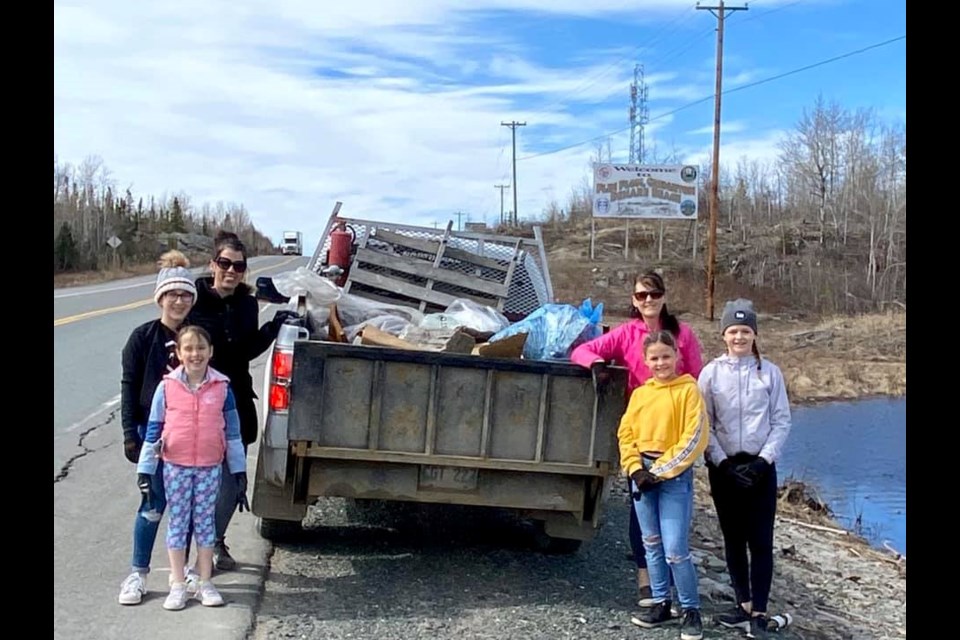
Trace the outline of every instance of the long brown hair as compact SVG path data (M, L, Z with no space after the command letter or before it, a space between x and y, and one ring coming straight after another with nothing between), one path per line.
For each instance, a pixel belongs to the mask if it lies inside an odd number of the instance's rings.
M634 290L637 284L641 284L649 289L666 293L666 289L664 281L661 275L653 271L648 272L636 275L634 283ZM668 310L665 302L661 308L659 319L661 328L671 333L675 338L679 336L680 328L679 320L672 314ZM630 318L641 318L642 316L638 309L631 303Z

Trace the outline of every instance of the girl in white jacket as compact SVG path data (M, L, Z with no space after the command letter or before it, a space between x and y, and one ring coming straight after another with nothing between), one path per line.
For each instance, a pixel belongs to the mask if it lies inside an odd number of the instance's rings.
M724 538L726 561L738 603L732 612L717 616L716 621L725 627L742 629L751 638L764 638L779 625L768 617L767 608L773 573L773 535L777 496L776 464L791 427L791 416L784 378L778 366L760 356L756 343L757 317L750 300L739 299L726 303L721 320L721 332L728 352L708 363L699 375L699 386L704 399L711 427L710 440L705 454L712 496Z

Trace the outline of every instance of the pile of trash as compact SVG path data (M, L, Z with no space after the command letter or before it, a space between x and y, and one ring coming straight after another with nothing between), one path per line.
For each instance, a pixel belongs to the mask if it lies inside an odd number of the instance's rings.
M273 277L273 284L282 295L290 298L304 293L311 337L332 341L418 350L441 351L485 356L557 361L568 360L571 352L576 346L601 335L603 303L593 306L591 299L584 300L580 307L564 304L545 304L518 322L512 323L496 309L467 298L457 298L442 312L424 313L413 307L391 304L348 293L331 281L302 267Z

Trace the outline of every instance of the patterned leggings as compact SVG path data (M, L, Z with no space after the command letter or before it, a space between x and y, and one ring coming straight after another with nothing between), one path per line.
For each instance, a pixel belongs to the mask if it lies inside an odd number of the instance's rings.
M167 549L180 550L186 549L188 535L192 525L198 547L213 547L215 535L215 511L220 483L221 466L207 467L188 467L165 462L163 466L163 475L167 504L168 522L166 538Z

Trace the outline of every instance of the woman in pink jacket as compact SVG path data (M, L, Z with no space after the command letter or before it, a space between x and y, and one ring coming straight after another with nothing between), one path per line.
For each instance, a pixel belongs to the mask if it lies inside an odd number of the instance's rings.
M631 311L632 320L587 343L576 348L571 354L571 361L588 369L604 363L615 363L628 369L627 401L634 390L644 384L652 375L644 362L643 351L643 341L650 333L662 330L668 331L674 336L678 349L677 375L689 374L696 380L703 366L700 343L689 325L680 321L668 311L666 304L666 289L662 275L652 271L637 276L635 280ZM637 581L639 592L639 607L649 607L653 603L649 577L640 527L635 509L631 508L629 536L633 554L637 567ZM628 479L631 495L634 489L632 481Z

